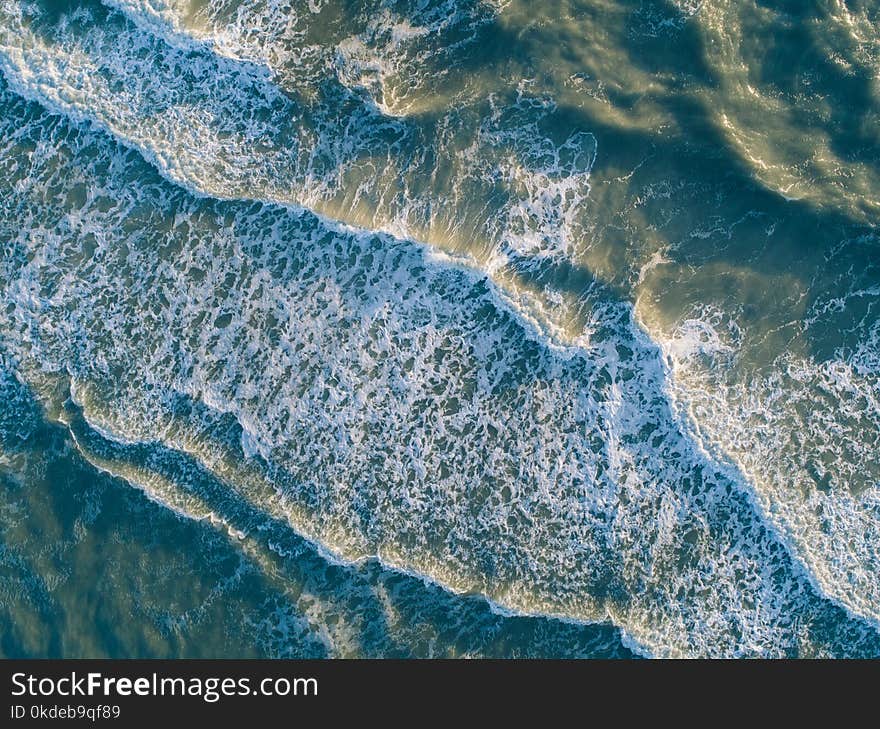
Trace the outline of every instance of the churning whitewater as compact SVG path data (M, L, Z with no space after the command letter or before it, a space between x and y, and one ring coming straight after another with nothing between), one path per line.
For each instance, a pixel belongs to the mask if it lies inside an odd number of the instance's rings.
M880 11L870 2L819 0L770 7L738 2L590 0L524 1L0 0L0 563L0 608L9 630L0 650L6 656L880 656L880 136ZM68 606L100 602L100 624L77 623Z

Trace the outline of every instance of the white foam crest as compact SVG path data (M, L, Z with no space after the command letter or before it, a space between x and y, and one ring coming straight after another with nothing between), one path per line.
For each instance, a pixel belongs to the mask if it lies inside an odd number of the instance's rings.
M301 138L290 124L295 124L297 112L278 89L251 67L220 58L198 55L168 46L116 17L110 32L97 29L82 35L64 30L72 18L63 17L51 43L28 27L28 5L7 2L1 7L4 21L0 35L0 67L9 82L22 94L74 119L93 121L149 156L161 171L175 181L225 197L243 195L247 189L264 190L270 196L279 192L258 183L253 156L257 149L262 178L268 181L276 171L285 185L291 179L281 171L297 169Z
M880 356L879 324L869 326L854 349L840 350L824 362L787 351L758 372L737 367L738 348L717 331L725 322L717 315L685 320L664 347L674 363L676 389L705 436L755 484L755 494L765 515L786 536L793 553L807 566L819 589L858 615L880 623L880 555L876 547L880 533ZM839 311L839 304L816 308L820 312ZM693 341L693 331L701 332L695 345L682 344Z
M523 83L516 103L508 107L500 107L493 101L491 114L486 117L473 144L463 155L469 175L481 177L487 181L502 178L513 193L494 221L496 238L503 242L495 255L508 256L511 252L532 257L536 262L543 258L572 258L577 252L577 243L584 244L582 223L586 217L585 205L590 191L589 178L596 156L596 138L588 132L575 132L557 145L542 132L540 124L556 110L552 99L535 98L526 95Z
M42 17L37 5L7 0L1 8L5 20L0 37L0 69L17 92L71 118L95 123L149 158L165 176L197 193L226 198L246 198L297 204L362 227L399 233L453 250L473 250L488 270L533 268L546 258L570 257L586 240L582 227L595 149L595 137L582 131L555 142L545 128L556 113L552 100L530 96L524 84L512 104L457 92L432 128L397 118L388 94L359 93L371 83L351 80L371 67L381 76L406 74L400 85L412 99L429 96L414 90L413 77L435 84L437 73L419 71L435 53L449 54L473 42L473 30L492 17L493 9L480 3L429 4L406 19L385 8L373 17L346 19L355 25L366 23L366 29L331 46L329 61L317 63L293 94L280 91L289 85L282 67L289 62L292 74L304 74L299 57L273 61L272 79L252 62L255 54L216 54L200 35L191 41L182 36L180 10L168 5L111 3L127 12L125 17L112 11L99 21L99 9L85 5L44 33L34 30L31 21ZM311 25L292 14L284 32L274 30L286 8L270 4L265 10L274 20L254 27L250 6L240 7L242 28L260 27L261 35L289 53L307 46ZM417 41L432 39L424 49Z
M188 14L187 3L166 2L162 0L102 0L103 4L123 12L137 25L150 34L159 37L170 46L186 51L199 51L208 50L217 55L233 60L253 63L262 68L267 75L271 73L266 58L256 53L248 53L246 47L236 43L230 35L219 30L209 34L197 32L187 27L182 18Z
M2 157L4 220L14 208L22 227L11 233L3 261L0 326L29 382L48 372L69 372L85 386L79 395L89 420L109 434L193 452L213 471L232 458L257 469L243 457L241 436L274 476L277 499L301 514L303 535L352 561L376 554L458 590L476 591L513 610L600 621L608 615L657 655L776 655L801 649L796 617L807 622L829 609L792 566L784 547L769 533L730 478L698 450L669 409L667 372L660 353L634 326L630 307L609 300L594 309L595 327L587 348L569 347L563 353L530 329L483 275L428 258L424 248L383 236L331 228L307 214L275 206L198 200L163 182L138 158L98 133L78 130L7 97L5 106L14 111L2 138L31 147ZM238 430L219 443L207 434L230 430L229 415Z

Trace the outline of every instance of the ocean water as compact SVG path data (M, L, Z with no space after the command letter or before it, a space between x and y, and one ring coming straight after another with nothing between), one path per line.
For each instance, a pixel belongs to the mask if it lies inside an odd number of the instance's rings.
M0 0L0 655L86 657L880 657L880 4L866 0Z

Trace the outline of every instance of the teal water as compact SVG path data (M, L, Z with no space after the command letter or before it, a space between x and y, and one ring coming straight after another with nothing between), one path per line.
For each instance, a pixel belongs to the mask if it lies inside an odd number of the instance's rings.
M547 656L875 656L880 654L880 189L880 7L873 2L573 1L264 2L260 0L4 0L0 5L0 604L0 653L5 656Z

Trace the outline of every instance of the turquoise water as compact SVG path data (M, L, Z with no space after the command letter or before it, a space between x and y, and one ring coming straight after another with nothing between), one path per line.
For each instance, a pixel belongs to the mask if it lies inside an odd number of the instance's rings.
M0 5L0 582L0 653L5 656L615 656L877 656L880 646L880 249L875 228L880 210L880 6L870 2L580 1L576 2L159 0L1 0Z

